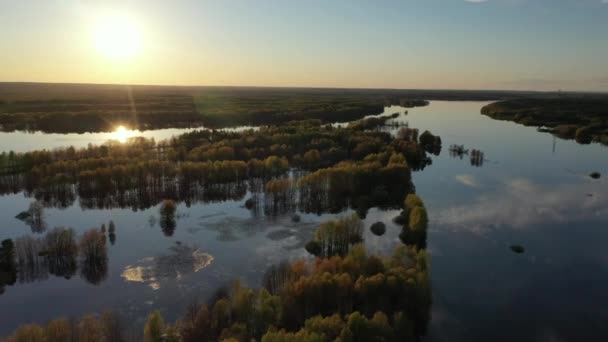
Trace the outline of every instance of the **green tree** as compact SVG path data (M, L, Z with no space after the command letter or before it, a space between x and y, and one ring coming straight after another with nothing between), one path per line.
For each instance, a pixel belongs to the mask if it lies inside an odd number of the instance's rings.
M161 342L165 329L165 324L160 311L157 310L150 313L145 324L144 331L144 342Z
M414 231L426 231L428 223L428 218L427 213L425 207L417 206L412 209L410 213L408 224L410 229Z

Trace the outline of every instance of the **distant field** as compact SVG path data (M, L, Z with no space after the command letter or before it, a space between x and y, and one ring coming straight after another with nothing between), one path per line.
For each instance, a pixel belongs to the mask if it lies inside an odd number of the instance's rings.
M68 132L113 131L117 125L124 125L131 128L148 129L175 127L189 127L203 125L214 128L242 125L259 125L303 119L320 119L327 122L355 120L367 115L382 113L384 105L397 104L408 106L424 105L424 100L496 100L540 96L555 96L547 93L490 91L415 90L365 89L213 87L142 86L75 84L13 83L0 83L0 124L3 131L22 130L39 130L47 132Z

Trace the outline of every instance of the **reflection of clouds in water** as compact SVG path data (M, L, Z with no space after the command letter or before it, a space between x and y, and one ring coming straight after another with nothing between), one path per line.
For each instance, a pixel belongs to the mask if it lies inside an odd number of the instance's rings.
M259 258L263 259L266 266L273 265L285 260L289 260L300 259L309 257L308 251L307 253L302 244L301 248L294 248L302 243L294 236L278 241L266 240L268 242L258 244L255 248L255 253Z
M598 183L588 183L557 185L553 187L542 186L525 179L515 179L508 182L495 193L480 197L472 203L459 205L439 210L434 216L436 224L461 227L474 231L482 231L491 227L506 225L521 229L531 224L563 223L571 221L593 218L608 218L608 200L603 194L607 192L606 184ZM586 196L590 192L594 196Z
M262 243L258 244L255 249L255 253L264 259L268 265L274 264L287 259L291 260L296 259L305 258L309 256L303 246L314 236L318 223L314 222L303 222L295 223L289 222L285 222L274 227L280 229L274 229L266 234L266 240Z
M475 187L479 186L479 183L476 178L471 175L458 175L454 177L460 183L467 186Z
M264 231L267 226L264 222L261 222L251 218L242 218L229 216L231 217L226 217L216 222L210 223L200 223L199 226L211 231L214 231L218 233L217 239L220 241L235 241L240 239L244 235L248 237L254 236L257 232Z
M198 272L211 264L214 259L211 255L201 252L194 247L179 245L170 247L171 253L158 257L150 257L144 258L138 261L138 265L128 265L124 270L121 276L127 281L146 283L155 290L161 288L161 281L173 279L179 280L185 275Z
M314 238L316 230L320 223L341 217L348 217L353 212L346 212L336 215L332 215L321 218L308 218L307 221L298 223L288 222L281 223L273 229L269 228L270 231L266 234L267 240L257 245L255 249L256 255L264 259L268 265L274 264L287 259L291 260L311 257L304 247L307 242ZM401 230L401 226L393 223L392 219L399 214L400 210L380 210L377 208L371 208L363 222L364 229L363 230L364 242L369 253L385 255L389 255L393 251L394 247L401 244L399 237ZM384 222L387 229L385 234L381 236L375 236L370 230L370 226L374 223L379 221Z

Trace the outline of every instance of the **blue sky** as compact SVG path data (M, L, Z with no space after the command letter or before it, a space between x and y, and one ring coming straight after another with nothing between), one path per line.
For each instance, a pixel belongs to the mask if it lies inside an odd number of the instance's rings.
M0 1L0 48L3 67L0 71L0 81L29 81L161 84L420 88L608 90L608 4L606 0L480 0L322 1L243 1L27 1ZM140 31L141 51L127 60L110 60L93 46L94 21L104 13L125 14Z

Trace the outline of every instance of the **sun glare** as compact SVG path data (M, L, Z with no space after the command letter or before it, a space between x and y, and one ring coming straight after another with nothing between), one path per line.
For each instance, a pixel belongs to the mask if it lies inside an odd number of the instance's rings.
M118 126L112 134L112 138L115 140L119 141L121 143L125 143L130 137L134 136L134 132L126 129L124 126Z
M97 50L106 57L116 61L122 61L129 60L136 56L141 50L142 41L141 30L131 18L123 14L112 13L99 16L97 19L94 28L94 40Z

